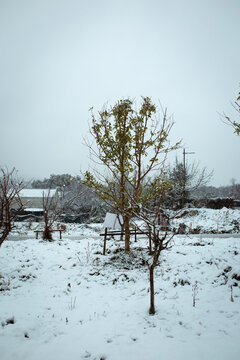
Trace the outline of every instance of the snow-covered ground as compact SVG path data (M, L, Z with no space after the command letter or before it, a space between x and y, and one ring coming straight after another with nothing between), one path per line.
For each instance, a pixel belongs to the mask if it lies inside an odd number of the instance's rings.
M171 224L173 228L178 229L180 224L186 225L186 233L190 232L195 229L198 229L199 233L239 233L240 229L240 209L231 209L223 208L219 210L209 209L203 209L185 209L175 213L171 212L172 219Z
M12 238L24 235L27 240L17 241L5 241L0 250L0 360L38 360L42 359L75 360L87 359L94 360L106 359L119 360L127 359L138 360L238 360L240 351L240 238L205 238L201 236L175 236L171 249L162 252L159 264L155 272L155 297L157 313L153 316L148 315L149 303L149 292L148 269L143 260L148 258L147 239L143 238L132 244L131 254L124 254L122 241L108 239L106 256L102 255L103 240L98 236L100 225L68 225L62 241L55 232L55 241L50 243L34 239L33 230L19 229ZM195 295L196 305L192 306Z

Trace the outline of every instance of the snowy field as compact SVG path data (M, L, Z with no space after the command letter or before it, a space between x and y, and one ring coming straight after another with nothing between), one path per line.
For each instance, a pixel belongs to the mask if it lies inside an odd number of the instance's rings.
M98 236L100 225L68 225L62 241L55 232L55 241L50 243L35 239L33 230L19 229L9 238L18 240L18 236L27 240L16 241L6 240L0 249L0 360L79 360L83 359L96 360L121 360L125 359L142 360L238 360L240 355L240 238L205 238L201 236L175 236L172 248L161 253L160 262L155 272L155 297L157 313L153 316L148 315L149 303L148 267L143 262L148 257L147 240L143 238L132 244L132 251L128 255L124 253L122 241L108 239L106 256L102 255L103 239ZM194 293L196 303L193 307Z
M231 209L223 208L219 210L207 209L201 208L199 209L191 209L183 210L174 213L170 211L170 214L173 218L171 222L172 228L178 229L178 228L181 223L185 225L187 233L194 229L198 229L200 233L239 233L240 229L240 209Z

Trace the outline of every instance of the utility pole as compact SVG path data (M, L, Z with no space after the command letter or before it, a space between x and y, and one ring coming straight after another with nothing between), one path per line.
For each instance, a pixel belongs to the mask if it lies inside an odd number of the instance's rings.
M195 152L186 152L185 147L183 150L183 173L184 171L183 176L183 184L182 201L182 208L184 207L185 203L186 184L186 155L191 154L195 154Z

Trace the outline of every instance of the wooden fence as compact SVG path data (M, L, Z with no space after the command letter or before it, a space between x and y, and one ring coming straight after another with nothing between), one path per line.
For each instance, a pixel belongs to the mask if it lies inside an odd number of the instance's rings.
M106 226L104 233L101 233L100 236L104 236L104 242L103 251L103 255L107 254L106 253L106 247L107 237L110 236L114 238L114 236L120 236L122 240L125 234L125 230L109 230ZM148 231L144 231L138 230L136 228L134 229L129 231L129 236L134 235L134 239L136 243L137 240L137 235L145 235L149 237L149 233Z

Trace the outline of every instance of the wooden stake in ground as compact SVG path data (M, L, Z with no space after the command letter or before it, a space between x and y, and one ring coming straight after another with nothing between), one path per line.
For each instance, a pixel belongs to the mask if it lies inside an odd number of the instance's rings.
M104 239L104 245L103 250L103 254L104 256L106 252L106 248L107 234L107 227L105 228Z

